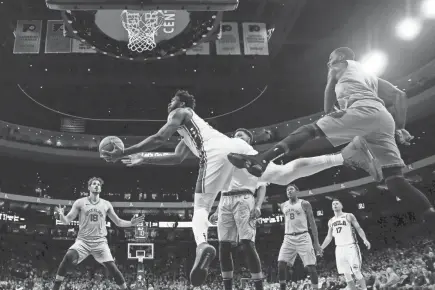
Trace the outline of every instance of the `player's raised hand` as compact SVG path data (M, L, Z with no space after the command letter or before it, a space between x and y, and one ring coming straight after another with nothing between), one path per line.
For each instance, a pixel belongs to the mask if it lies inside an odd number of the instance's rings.
M60 205L59 205L53 209L56 211L54 212L61 215L65 215L64 214L65 207L64 207Z
M215 212L210 216L209 221L212 225L216 225L216 224L218 220L218 213L217 211Z
M108 162L116 162L122 158L123 156L123 149L115 143L113 143L114 149L111 151L102 150L99 156Z
M143 216L134 216L131 220L132 227L133 226L137 226L139 224L144 222L144 218L146 218L142 215Z
M368 250L370 250L371 246L370 242L367 240L365 240L363 241Z
M129 167L137 166L143 163L144 159L144 157L140 154L134 154L136 155L131 155L126 157L121 160L122 163Z

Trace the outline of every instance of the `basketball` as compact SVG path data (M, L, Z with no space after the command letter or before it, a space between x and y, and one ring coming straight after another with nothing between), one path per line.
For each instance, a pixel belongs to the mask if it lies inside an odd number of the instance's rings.
M115 136L110 136L106 137L100 142L99 147L99 151L101 154L102 150L107 151L112 151L114 148L114 144L115 144L122 149L124 149L124 145L121 139Z

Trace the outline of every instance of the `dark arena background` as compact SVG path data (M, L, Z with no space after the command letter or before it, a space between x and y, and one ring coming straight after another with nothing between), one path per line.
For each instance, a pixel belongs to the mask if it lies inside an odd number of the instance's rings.
M178 89L187 90L196 97L196 113L222 133L232 137L236 128L247 128L254 136L254 148L260 153L283 139L293 131L322 117L329 55L337 47L350 47L366 69L406 92L408 109L406 129L415 137L408 146L398 145L405 163L405 178L435 203L435 0L327 0L184 0L150 1L126 0L1 0L0 5L0 73L1 95L0 118L0 289L54 289L57 268L78 234L78 219L65 226L59 219L55 208L61 205L68 214L74 201L88 195L88 179L97 175L104 180L100 197L109 201L120 218L129 221L135 216L145 216L145 221L135 227L120 228L107 218L107 238L113 257L129 288L146 290L193 289L189 275L195 259L195 241L192 231L193 201L199 161L189 157L178 165L126 167L122 162L106 163L98 153L100 141L106 136L119 136L127 148L160 130L167 120L167 105ZM311 203L321 243L327 235L332 199L339 198L346 212L354 213L372 246L368 251L360 239L363 273L368 289L435 289L435 246L433 242L434 224L420 223L420 213L387 189L385 182L377 183L363 171L340 166L295 181L299 197ZM265 290L280 290L277 259L284 235L284 216L278 205L287 200L285 186L269 185L256 227L256 247L261 260ZM90 257L76 267L70 268L60 289L119 289L109 270ZM337 273L334 246L329 246L318 260L319 289L342 289L346 287L345 278ZM255 289L241 244L233 246L234 270L233 289ZM287 269L287 290L311 289L310 276L298 257L293 267ZM207 281L197 289L224 290L218 254L210 266ZM172 153L180 138L176 133L165 145L147 155L160 156ZM208 242L219 250L216 225L208 229ZM147 20L133 25L134 18L148 10ZM282 165L295 156L287 156L275 162ZM219 195L213 207L213 213L219 202Z

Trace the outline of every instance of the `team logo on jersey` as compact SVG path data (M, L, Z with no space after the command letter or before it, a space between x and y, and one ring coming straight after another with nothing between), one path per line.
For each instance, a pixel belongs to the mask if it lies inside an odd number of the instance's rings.
M86 212L86 216L90 215L91 214L97 214L101 217L104 217L103 213L98 209L94 208L91 209Z
M332 225L333 227L338 226L345 226L347 225L346 221L342 220L337 220L339 221L335 221Z
M351 267L354 269L359 269L359 265L355 264Z

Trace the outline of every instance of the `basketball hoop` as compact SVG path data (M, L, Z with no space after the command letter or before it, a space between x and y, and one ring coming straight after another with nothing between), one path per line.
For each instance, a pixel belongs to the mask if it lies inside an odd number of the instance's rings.
M127 30L129 38L128 48L132 51L138 52L149 51L153 50L156 46L155 37L159 28L163 25L164 19L164 15L162 10L149 11L135 12L131 12L124 10L121 14L121 20L124 28Z

